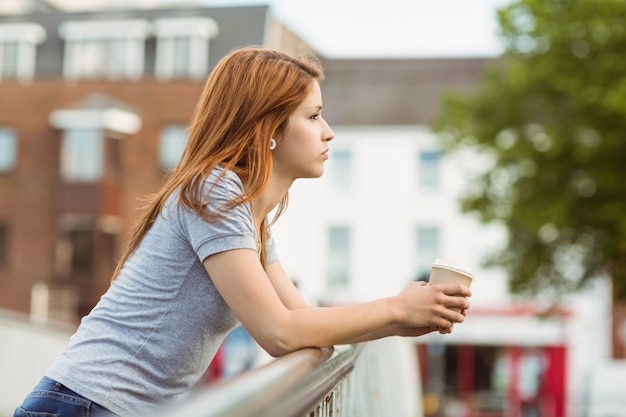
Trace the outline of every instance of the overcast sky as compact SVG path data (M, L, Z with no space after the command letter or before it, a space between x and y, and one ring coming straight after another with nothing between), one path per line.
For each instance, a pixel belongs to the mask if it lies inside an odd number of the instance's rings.
M264 1L248 0L205 0L208 5L269 4L276 16L320 53L329 57L396 57L493 56L501 53L502 47L497 35L496 8L508 4L511 0L268 0Z

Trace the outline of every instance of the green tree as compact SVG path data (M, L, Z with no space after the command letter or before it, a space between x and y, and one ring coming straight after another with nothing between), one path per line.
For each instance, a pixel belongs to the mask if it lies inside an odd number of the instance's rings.
M518 0L497 11L505 52L489 66L478 89L470 94L450 94L444 98L443 111L434 128L439 133L446 151L471 149L489 157L481 171L468 186L461 200L462 209L467 212L477 212L483 222L500 222L508 229L508 242L501 252L491 257L487 264L502 266L509 272L511 291L535 293L550 289L563 293L574 291L598 275L609 274L613 279L615 300L626 300L626 3L622 0Z

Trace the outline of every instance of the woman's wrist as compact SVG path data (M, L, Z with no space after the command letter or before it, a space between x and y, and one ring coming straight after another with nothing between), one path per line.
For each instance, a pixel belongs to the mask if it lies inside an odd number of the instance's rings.
M401 307L401 301L398 296L394 296L381 300L385 302L385 311L387 311L389 315L389 325L393 326L398 332L401 326L402 328L406 322L406 310Z

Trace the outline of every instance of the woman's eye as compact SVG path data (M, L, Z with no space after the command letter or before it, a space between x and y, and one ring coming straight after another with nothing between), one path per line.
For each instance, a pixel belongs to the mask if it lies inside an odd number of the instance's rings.
M320 115L321 114L317 113L311 116L312 121L313 120L317 120L320 116Z

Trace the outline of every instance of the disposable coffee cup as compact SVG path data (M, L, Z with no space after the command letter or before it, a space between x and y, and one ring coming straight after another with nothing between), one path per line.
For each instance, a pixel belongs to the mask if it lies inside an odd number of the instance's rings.
M449 284L461 284L470 287L471 284L474 278L474 274L469 268L452 263L443 259L436 259L431 265L431 269L429 281L430 285ZM452 309L456 311L460 311L460 309Z

